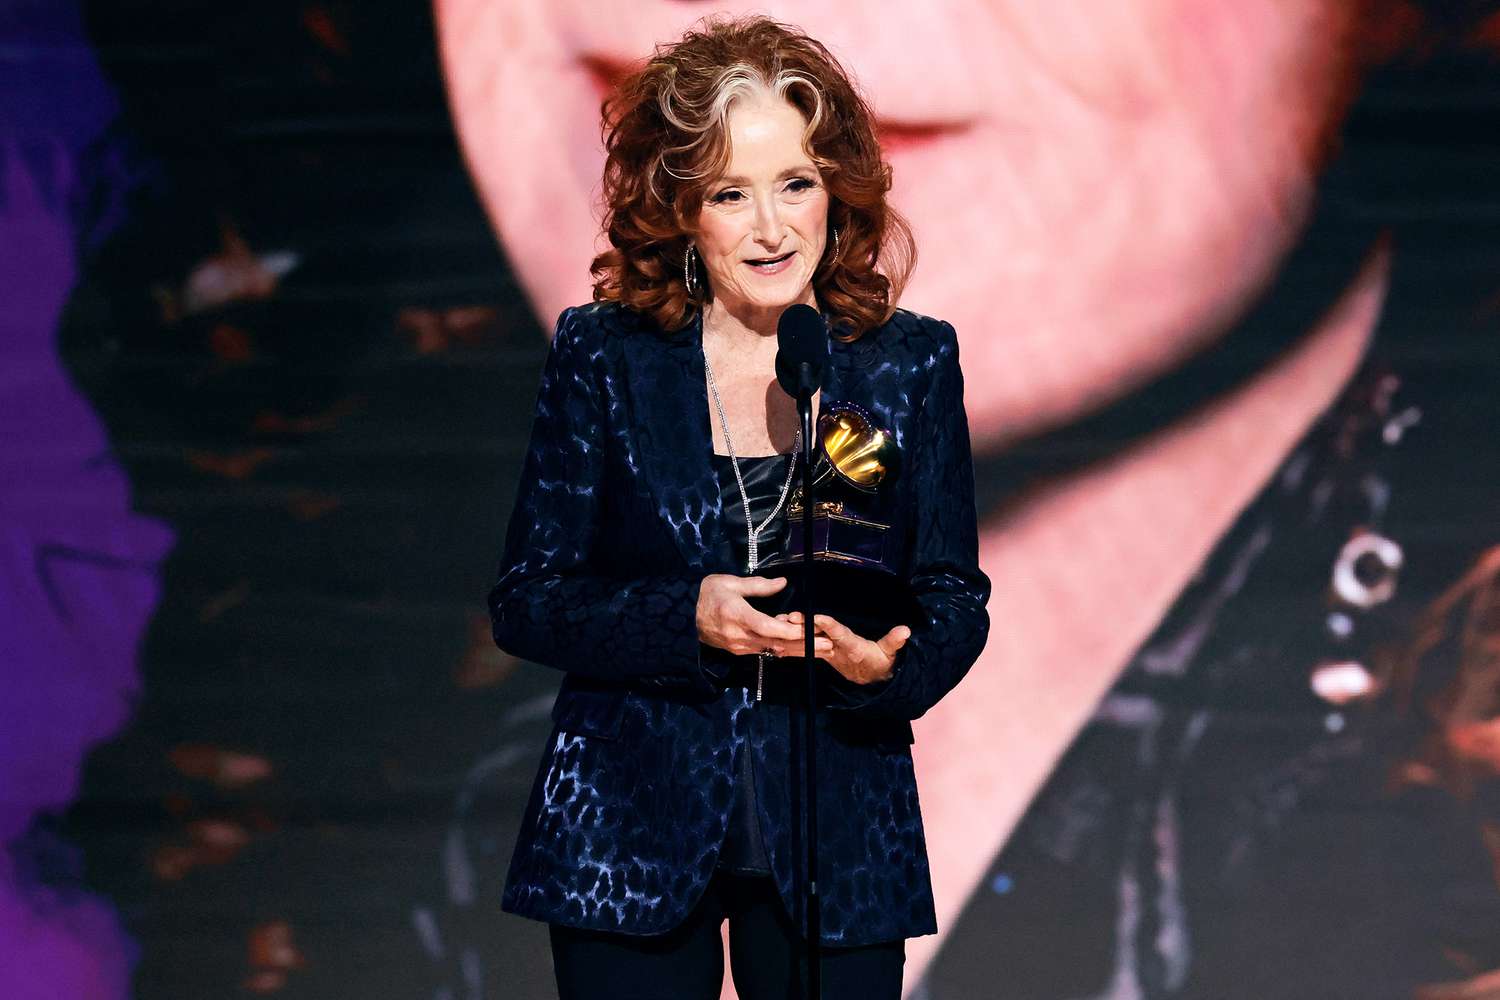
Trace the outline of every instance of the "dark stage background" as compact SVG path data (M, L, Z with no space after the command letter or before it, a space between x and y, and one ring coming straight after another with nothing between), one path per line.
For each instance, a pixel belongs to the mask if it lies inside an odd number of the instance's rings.
M7 602L0 736L0 994L9 997L541 997L553 995L545 928L498 912L500 882L545 739L558 675L495 650L484 607L524 450L550 321L544 292L514 276L523 241L497 238L451 117L435 12L417 3L281 2L237 4L10 2L0 64L0 314L5 316L0 411ZM1124 450L1252 377L1323 312L1376 239L1392 241L1391 277L1366 365L1220 540L1039 786L1012 833L970 839L977 875L944 884L953 912L934 951L908 963L909 994L940 1000L999 997L1500 997L1500 525L1496 525L1500 263L1500 30L1483 4L1383 6L1394 39L1407 14L1425 19L1408 48L1362 78L1321 185L1334 212L1316 214L1267 296L1245 309L1216 350L1134 385L1107 406L980 452L980 504L997 525L1015 497ZM1341 604L1328 574L1359 533L1397 541L1404 555L1393 597ZM1368 591L1389 573L1368 559L1357 567ZM978 352L964 365L971 387L985 378Z

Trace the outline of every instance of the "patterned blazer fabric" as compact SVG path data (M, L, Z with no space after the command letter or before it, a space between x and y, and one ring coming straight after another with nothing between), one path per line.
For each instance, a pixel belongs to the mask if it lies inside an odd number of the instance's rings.
M544 366L531 438L489 608L498 647L565 673L552 715L556 726L529 797L502 898L504 910L549 922L635 934L663 933L685 918L711 879L729 819L736 754L751 753L761 829L777 888L791 913L800 913L796 861L801 817L787 773L802 732L800 708L723 683L734 655L698 640L695 611L702 578L709 573L739 573L724 529L718 480L713 465L700 321L672 335L616 303L596 303L563 311ZM858 402L891 432L903 454L905 472L880 498L903 569L925 615L897 656L893 678L875 685L853 686L821 663L826 702L818 716L820 893L824 944L850 946L936 932L925 846L910 753L911 721L921 716L961 680L987 641L990 580L978 567L972 464L956 335L948 323L902 310L851 345L831 339L821 398ZM770 666L794 671L797 660Z

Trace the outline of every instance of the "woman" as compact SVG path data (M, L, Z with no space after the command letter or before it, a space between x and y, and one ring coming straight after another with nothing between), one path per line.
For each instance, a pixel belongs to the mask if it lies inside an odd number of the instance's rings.
M490 606L496 643L513 654L566 671L553 714L557 726L529 800L503 898L505 910L549 922L561 996L717 996L724 972L718 925L728 916L734 980L742 998L788 995L801 946L789 758L802 722L794 702L799 661L769 661L802 653L801 615L760 613L748 599L777 593L786 582L747 574L772 548L801 440L794 405L774 381L777 318L794 303L819 307L834 332L813 418L825 399L858 402L896 439L907 472L883 490L894 551L926 618L865 638L829 615L815 617L816 654L833 669L819 720L819 854L824 996L899 997L905 938L937 931L910 753L911 724L960 681L987 639L989 580L978 568L972 467L955 333L948 324L893 308L914 258L906 225L884 202L890 183L867 107L829 52L799 31L762 18L707 22L628 77L606 104L605 228L612 248L594 260L596 303L562 312L544 370L532 436Z

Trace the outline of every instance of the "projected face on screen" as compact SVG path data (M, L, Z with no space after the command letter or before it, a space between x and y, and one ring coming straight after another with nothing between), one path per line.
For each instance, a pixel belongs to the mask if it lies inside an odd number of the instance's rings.
M920 261L901 305L953 322L960 338L970 432L981 458L1007 457L1006 445L1092 412L1211 347L1265 287L1309 221L1310 199L1366 66L1399 45L1403 22L1342 0L1135 0L1106 4L1042 4L1026 0L945 0L907 7L839 2L710 6L655 0L603 5L574 0L437 0L440 40L453 114L481 196L544 329L563 307L590 299L588 264L599 240L600 100L621 71L710 11L763 12L796 24L828 45L854 75L876 109L896 184L891 198L914 226ZM1181 420L980 513L980 563L994 582L989 643L956 697L946 698L921 720L915 752L940 928L954 925L1018 823L1101 702L1242 512L1357 369L1382 308L1389 244L1372 239L1357 278L1333 277L1340 297L1285 354ZM918 980L942 936L908 941L908 982Z
M969 384L966 404L979 450L1067 418L1117 395L1209 340L1261 282L1296 233L1325 140L1337 122L1349 85L1354 5L1332 0L1154 0L1084 5L936 0L934 4L897 6L841 2L724 5L731 12L758 10L797 24L831 47L874 101L895 178L894 201L914 224L921 256L902 305L952 321L959 333ZM599 4L584 0L438 0L439 29L455 118L484 202L544 327L565 306L589 299L587 265L598 238L599 102L615 74L710 11L707 6L661 0Z

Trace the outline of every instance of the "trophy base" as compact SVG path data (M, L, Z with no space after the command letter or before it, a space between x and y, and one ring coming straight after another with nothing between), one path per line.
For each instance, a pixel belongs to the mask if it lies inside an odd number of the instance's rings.
M849 564L814 559L812 581L815 613L829 615L865 638L877 640L899 624L915 629L926 624L925 612L905 582L890 573ZM772 578L787 577L787 585L775 594L747 598L753 607L771 616L804 608L806 566L799 560L775 565L761 565L754 575Z

